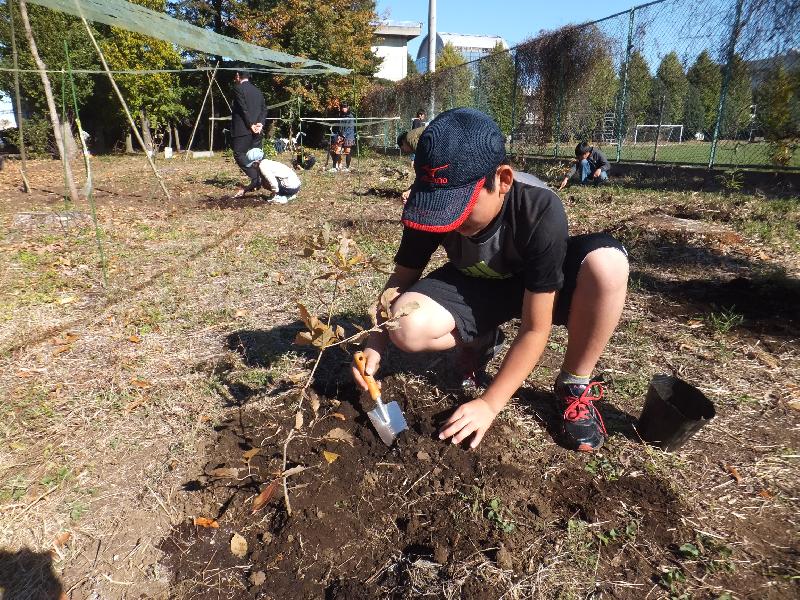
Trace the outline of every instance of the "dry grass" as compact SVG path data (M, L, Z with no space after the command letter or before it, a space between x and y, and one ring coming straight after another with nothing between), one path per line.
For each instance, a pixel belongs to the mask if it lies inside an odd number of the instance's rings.
M328 221L335 232L344 227L366 251L390 261L397 241L397 202L390 196L404 187L407 165L385 160L364 161L358 173L337 176L312 171L297 202L287 207L218 201L231 187L235 164L220 159L162 164L174 201L162 201L140 158L96 158L99 215L109 267L109 286L103 286L92 228L14 227L16 213L60 211L58 171L50 162L33 162L31 178L37 188L30 198L19 194L13 166L1 173L0 347L0 581L9 598L57 597L54 588L79 599L95 591L103 598L168 597L170 580L156 547L173 526L187 518L185 484L210 457L214 426L230 412L281 406L281 394L270 396L279 381L309 373L310 360L284 343L297 319L295 299L320 312L326 305L327 284L313 281L325 266L301 255L305 239ZM621 566L616 576L598 581L593 572L605 551L591 525L552 523L536 547L517 550L519 570L502 569L480 552L471 561L444 566L398 553L383 569L405 573L403 597L461 597L468 573L492 583L498 598L585 598L601 587L628 597L722 597L741 580L767 582L763 597L791 597L799 575L790 558L797 548L799 426L796 382L800 373L797 314L760 315L737 296L726 307L702 299L736 277L766 284L769 295L796 289L800 251L797 200L770 202L756 197L613 188L571 190L564 198L575 232L607 228L622 236L633 252L631 291L623 320L599 366L611 382L611 401L620 413L637 414L652 373L678 373L715 399L719 416L683 451L669 456L616 434L598 461L556 450L545 428L547 406L515 400L501 419L528 433L513 462L553 480L571 469L587 467L620 476L646 472L666 481L694 510L684 516L684 527L734 550L729 560L714 571L702 560L687 561L640 538L613 550L627 557L637 555L656 572L672 573L673 591L662 581L631 582ZM637 218L655 213L698 216L732 232L721 238L650 229ZM361 316L385 277L370 271L359 276L337 311L351 320ZM565 333L556 330L540 367L529 379L531 389L548 390L565 346ZM273 331L268 362L252 362L237 352L229 335ZM448 397L419 397L419 404L447 404ZM631 497L628 515L636 515L636 499ZM406 373L406 384L414 388L416 375ZM211 591L221 580L202 583Z

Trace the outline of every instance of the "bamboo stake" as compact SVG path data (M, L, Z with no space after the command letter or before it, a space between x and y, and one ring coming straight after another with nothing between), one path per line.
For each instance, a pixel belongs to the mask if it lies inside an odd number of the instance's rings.
M18 143L21 161L21 172L24 191L29 194L31 193L31 187L27 175L27 155L24 140L20 87L19 83L18 58L15 33L13 9L13 2L9 0L8 4L11 35L12 55L12 60L14 71L14 82L16 105L16 119L18 131Z
M134 133L141 148L145 149L145 154L148 162L167 200L171 200L170 195L157 169L150 153L149 153L140 133L136 126L121 92L109 68L103 53L98 44L85 18L81 17L90 39L100 59L104 69L109 78L111 84L125 112L130 126Z
M43 86L56 142L67 177L67 190L73 203L77 203L79 198L77 188L73 179L60 124L58 114L53 97L52 90L47 73L47 69L38 52L38 48L34 39L29 19L25 0L19 0L21 17L32 55L39 71Z
M93 184L91 167L89 159L89 152L84 137L80 119L74 80L69 53L67 41L64 39L64 47L71 92L80 142L82 147L86 177L85 195L90 206L91 214L95 230L96 241L100 260L104 287L108 287L107 265L103 246L101 233L96 211L96 207L93 196Z
M211 118L209 122L210 126L209 141L209 151L213 153L214 130L215 126L215 122L214 118L215 116L214 97L212 81L211 80L209 75L209 83L211 103Z
M203 113L204 107L215 78L219 62L217 62L213 71L210 82L203 100L189 140L183 160L186 161L188 158L196 131Z

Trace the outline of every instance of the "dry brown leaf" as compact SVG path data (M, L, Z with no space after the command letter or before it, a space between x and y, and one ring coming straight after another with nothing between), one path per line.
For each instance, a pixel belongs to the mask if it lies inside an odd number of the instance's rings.
M149 381L141 379L135 378L131 378L131 384L135 387L142 389L146 389L152 387L152 385Z
M55 347L52 352L53 356L56 356L71 350L73 346L69 345L62 345Z
M295 420L294 427L297 431L298 430L302 429L304 422L302 411L298 411L295 416Z
M292 468L288 469L281 474L282 477L289 477L300 473L306 470L309 467L299 465Z
M312 392L311 395L310 403L312 410L316 416L317 412L318 413L320 406L320 402L319 398L316 394Z
M140 336L135 334L128 337L127 340L132 343L139 343L142 341Z
M253 499L252 508L252 514L254 514L264 507L268 502L277 488L279 480L274 480L268 485Z
M64 531L59 534L54 538L53 543L53 547L59 548L63 546L71 539L72 535L70 531Z
M206 423L212 421L212 417L211 417L207 415L199 415L198 420L199 423Z
M326 461L330 464L337 460L340 456L339 454L327 451L323 451L323 455Z
M342 441L347 443L353 446L354 438L352 434L345 430L337 427L332 429L327 433L325 434L324 439L334 441Z
M248 549L247 541L239 533L234 533L232 538L230 544L231 553L235 556L239 558L243 558L247 555Z
M763 489L759 491L759 496L767 500L773 500L775 497L772 493L765 489Z
M238 478L239 473L239 469L235 468L227 468L223 467L214 469L210 473L210 475L217 478Z
M127 413L129 413L148 402L148 398L147 395L142 395L141 397L131 402L126 406L125 411Z
M199 527L210 528L215 528L213 529L219 528L219 524L216 520L204 517L194 517L194 525Z
M295 338L293 343L300 346L313 345L313 338L311 333L307 331L302 331L297 334Z
M280 285L284 285L287 283L287 279L285 275L281 272L275 272L271 274L271 277L273 281Z
M393 301L400 295L398 287L392 287L384 290L380 297L379 302L380 303L381 315L384 319L391 319L391 306Z
M67 345L71 344L79 338L79 336L70 332L66 332L62 338L57 337L52 340L52 345L57 346Z
M253 449L247 451L243 453L243 459L247 462L248 462L255 456L260 452L261 448L251 448Z
M346 416L343 414L339 412L335 412L331 414L332 417L337 419L343 421L347 420Z
M243 309L238 309L234 314L235 319L236 318L242 318L246 316L247 315L247 311Z
M60 305L65 305L73 302L77 299L76 298L75 296L66 296L56 300L56 303Z
M734 466L725 464L726 471L731 475L737 484L741 483L742 479L738 471Z

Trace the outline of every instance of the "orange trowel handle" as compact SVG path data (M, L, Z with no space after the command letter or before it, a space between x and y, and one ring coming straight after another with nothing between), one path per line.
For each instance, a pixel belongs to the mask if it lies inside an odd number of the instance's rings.
M376 401L379 399L381 393L376 381L371 375L366 374L365 370L366 368L366 357L363 352L359 351L354 354L353 361L367 384L371 398Z

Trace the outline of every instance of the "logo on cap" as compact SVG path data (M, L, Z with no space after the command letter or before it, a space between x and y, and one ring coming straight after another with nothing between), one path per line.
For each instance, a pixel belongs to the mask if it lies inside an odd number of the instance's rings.
M422 176L422 180L428 183L435 184L448 184L448 177L437 177L436 175L438 171L448 168L451 165L447 164L439 167L421 166L421 169L424 170L426 174Z

